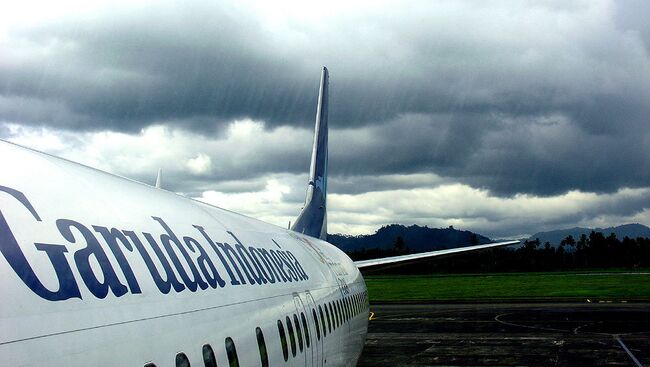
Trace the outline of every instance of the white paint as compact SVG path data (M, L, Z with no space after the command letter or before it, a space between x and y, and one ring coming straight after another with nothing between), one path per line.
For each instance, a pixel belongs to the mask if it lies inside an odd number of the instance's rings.
M77 366L100 365L143 366L150 361L159 366L173 366L176 352L185 352L194 366L203 365L202 346L209 342L217 356L218 366L228 365L224 343L226 336L234 340L241 366L259 365L260 359L255 331L257 326L263 330L271 366L354 366L359 356L365 339L368 317L368 304L357 301L357 312L318 341L311 309L342 298L366 293L363 278L353 262L342 252L328 243L155 188L5 142L0 142L0 166L11 168L0 170L0 185L23 192L43 221L37 222L19 201L4 191L0 191L0 211L36 274L50 290L56 290L59 283L48 257L41 251L37 251L34 243L63 244L68 250L66 257L83 297L50 302L33 293L13 270L5 257L0 258L0 294L3 300L0 310L0 366ZM86 247L86 241L75 231L75 243L66 240L55 227L56 220L63 218L76 221L93 231L93 225L152 234L160 242L161 228L152 216L161 217L179 238L190 236L211 250L192 225L203 226L214 241L236 244L227 231L234 233L245 246L277 250L275 242L295 255L310 278L303 281L257 285L231 285L226 269L212 253L212 259L226 285L222 288L163 293L156 286L139 252L123 250L141 288L142 294L128 293L117 298L111 291L105 299L99 299L90 292L75 265L74 253ZM297 314L300 319L300 311L308 318L311 346L284 361L276 322ZM127 284L125 275L104 239L95 231L95 235L122 284ZM91 267L99 280L103 280L98 262L91 260ZM297 311L294 295L299 297L305 309ZM195 262L198 254L189 252ZM181 265L189 273L186 262ZM5 240L10 233L2 233Z

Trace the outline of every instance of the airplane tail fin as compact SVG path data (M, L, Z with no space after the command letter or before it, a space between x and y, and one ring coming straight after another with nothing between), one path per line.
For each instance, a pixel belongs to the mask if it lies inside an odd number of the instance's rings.
M310 173L305 202L305 204L300 214L291 228L294 231L322 239L326 239L327 233L327 218L326 207L327 185L328 143L328 94L329 74L327 68L323 66L321 77L317 109L313 147L311 159Z

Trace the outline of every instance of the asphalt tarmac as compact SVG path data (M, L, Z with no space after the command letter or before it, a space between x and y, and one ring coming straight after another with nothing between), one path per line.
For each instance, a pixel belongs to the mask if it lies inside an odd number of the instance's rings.
M405 366L650 366L650 303L585 303L581 304L534 304L404 305L371 305L371 311L374 315L369 323L368 336L358 367Z

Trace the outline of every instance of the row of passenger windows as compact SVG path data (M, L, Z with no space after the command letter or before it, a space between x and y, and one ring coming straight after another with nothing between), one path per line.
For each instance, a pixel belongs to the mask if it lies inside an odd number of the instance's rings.
M225 340L225 347L230 367L239 367L239 363L236 348L233 340L229 336ZM202 353L204 365L206 367L217 367L215 354L210 344L205 344L202 348ZM260 351L261 365L264 367L268 367L268 356L266 352L266 348L263 335L261 330L258 326L256 329L257 339ZM175 361L175 367L192 367L186 353L180 352L176 354ZM155 363L146 363L144 367L156 367Z
M315 325L317 338L320 342L321 336L325 337L334 330L365 310L368 306L367 293L362 292L316 306L318 307L318 313L315 308L311 308L313 323ZM301 310L300 315L300 322L297 314L293 314L293 317L286 316L285 321L277 320L277 324L284 360L288 361L290 347L292 356L295 358L298 352L303 352L304 344L308 349L310 346L309 327L305 315ZM285 332L285 322L287 332ZM289 338L287 343L287 333Z
M367 292L363 292L332 301L317 306L318 313L315 308L311 308L313 323L315 325L317 338L320 342L321 336L325 337L334 330L355 316L363 312L368 307ZM305 314L301 310L299 318L295 312L291 317L287 315L284 321L277 320L278 332L284 360L288 361L290 347L293 358L297 355L298 351L302 353L304 349L311 347L310 328ZM255 330L259 350L261 367L269 367L268 353L263 333L259 326ZM239 367L239 363L236 348L233 339L228 336L225 340L225 348L230 367ZM217 367L215 354L210 344L205 344L202 348L204 367ZM175 356L175 367L191 367L190 361L184 352L180 352ZM148 363L143 367L156 367L155 363ZM287 333L289 337L289 343L287 343ZM285 322L287 331L285 332Z

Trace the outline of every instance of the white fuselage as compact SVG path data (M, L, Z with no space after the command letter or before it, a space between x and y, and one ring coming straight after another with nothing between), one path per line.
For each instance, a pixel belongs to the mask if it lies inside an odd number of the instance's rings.
M71 162L0 141L0 297L0 366L144 366L150 362L159 367L185 365L182 352L193 366L204 366L204 345L210 345L218 366L229 366L226 338L233 341L240 366L262 366L257 327L262 332L270 366L353 366L360 355L367 331L368 309L366 288L359 270L343 252L326 242ZM278 321L285 333L286 361Z

